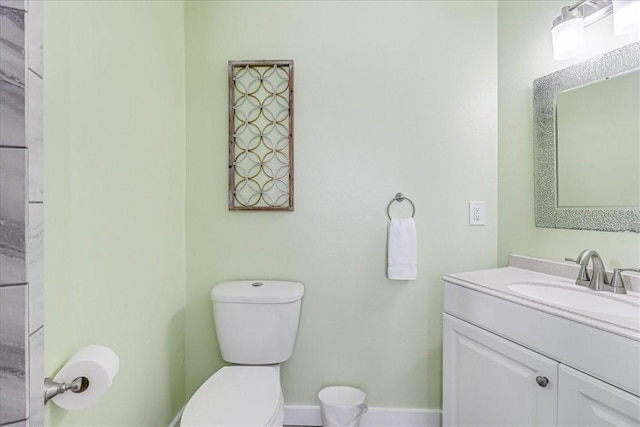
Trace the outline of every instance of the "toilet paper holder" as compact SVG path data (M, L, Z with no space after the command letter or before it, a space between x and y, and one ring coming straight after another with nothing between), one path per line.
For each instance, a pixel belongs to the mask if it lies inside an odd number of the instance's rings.
M44 404L46 405L49 400L60 394L70 391L74 393L83 393L89 386L89 380L85 377L78 377L69 383L65 382L62 383L54 381L52 378L48 377L44 381Z

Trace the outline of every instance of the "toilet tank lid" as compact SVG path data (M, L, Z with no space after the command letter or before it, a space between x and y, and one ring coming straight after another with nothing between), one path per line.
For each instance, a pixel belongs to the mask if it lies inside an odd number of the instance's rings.
M231 281L223 282L215 286L211 291L211 300L218 302L253 303L257 304L262 303L286 303L296 301L301 299L304 293L304 287L302 283L289 281L267 280L244 280L240 281Z

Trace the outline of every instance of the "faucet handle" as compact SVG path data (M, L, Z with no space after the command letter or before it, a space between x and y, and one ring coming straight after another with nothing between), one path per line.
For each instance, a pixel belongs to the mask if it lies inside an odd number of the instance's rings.
M576 284L583 286L588 286L591 279L590 280L589 274L587 268L587 264L581 262L581 260L577 259L565 258L565 261L573 262L581 266L576 280Z
M612 292L622 294L626 294L626 290L625 288L623 279L621 275L621 272L627 271L640 272L640 269L636 268L614 268L613 272L613 276L611 282Z

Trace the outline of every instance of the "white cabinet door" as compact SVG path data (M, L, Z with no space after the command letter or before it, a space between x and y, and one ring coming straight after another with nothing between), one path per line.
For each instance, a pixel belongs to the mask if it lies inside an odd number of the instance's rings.
M640 397L630 394L595 378L564 365L560 365L559 379L560 383L558 399L558 424L562 426L640 426ZM614 361L603 361L603 363L617 363Z
M444 313L443 384L443 426L555 426L557 418L557 362L454 317ZM544 388L536 382L538 377L545 378L548 382Z

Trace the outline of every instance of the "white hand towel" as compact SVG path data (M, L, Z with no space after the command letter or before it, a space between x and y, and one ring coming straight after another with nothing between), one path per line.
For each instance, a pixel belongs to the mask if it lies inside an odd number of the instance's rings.
M392 218L389 225L388 242L388 278L392 280L415 280L417 273L417 239L415 222L413 218L404 218L400 219Z

